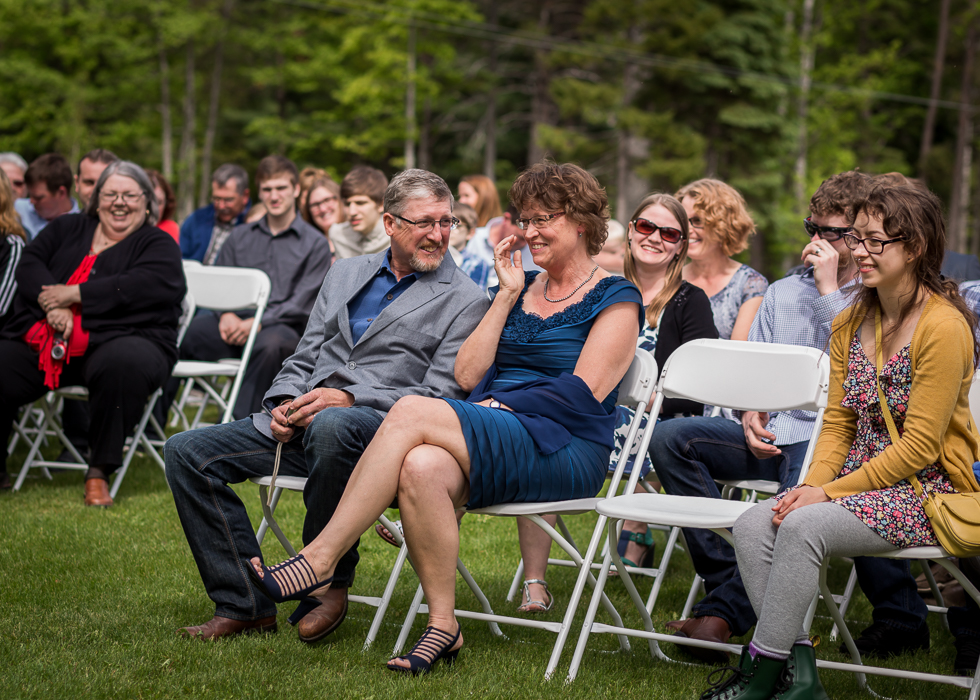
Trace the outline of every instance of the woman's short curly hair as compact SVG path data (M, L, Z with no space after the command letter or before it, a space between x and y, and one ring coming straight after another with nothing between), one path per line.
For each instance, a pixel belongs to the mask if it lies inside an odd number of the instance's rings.
M682 187L675 195L680 202L686 197L691 197L694 201L694 210L700 217L704 226L702 235L709 241L718 244L726 256L732 256L745 250L748 246L748 238L756 232L755 225L747 209L745 201L741 194L731 186L719 180L706 178L689 183Z
M536 205L548 213L564 212L566 217L573 222L584 227L583 236L586 242L589 255L594 256L600 252L608 234L607 225L609 218L607 194L595 177L579 166L570 163L558 164L551 162L543 162L532 166L520 174L508 194L511 204L521 213Z

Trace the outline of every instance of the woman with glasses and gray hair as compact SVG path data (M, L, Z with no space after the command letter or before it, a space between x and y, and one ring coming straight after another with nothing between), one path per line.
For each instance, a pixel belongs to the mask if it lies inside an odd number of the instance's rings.
M85 481L85 505L106 507L112 505L107 480L122 463L124 443L140 418L149 395L163 384L177 358L176 337L181 304L186 291L179 248L171 237L153 225L160 213L153 184L143 169L131 162L117 160L102 172L85 213L61 216L50 223L24 251L16 275L19 291L10 317L0 336L0 366L5 370L0 390L0 446L4 459L13 420L18 408L61 386L75 385L88 387L91 410L89 467Z
M408 546L429 606L429 626L411 652L388 663L390 671L424 674L439 660L454 661L464 641L454 613L456 560L460 543L454 509L484 507L500 503L550 501L594 496L603 485L613 441L617 387L632 361L642 316L641 295L632 283L602 271L592 260L606 238L607 197L594 177L576 165L543 163L522 172L510 192L533 259L545 272L524 272L516 237L510 235L495 246L494 255L499 284L488 312L457 353L454 375L459 386L471 394L466 401L412 396L401 398L393 407L355 467L336 513L320 534L298 556L269 569L253 558L254 574L274 601L301 599L329 585L339 558L397 497ZM447 245L450 226L444 225L442 243Z

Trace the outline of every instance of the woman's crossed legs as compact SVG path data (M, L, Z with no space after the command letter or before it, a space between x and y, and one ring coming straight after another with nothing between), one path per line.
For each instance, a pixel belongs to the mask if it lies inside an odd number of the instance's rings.
M448 403L440 399L411 396L402 398L394 405L355 467L335 514L320 534L301 551L320 581L332 576L337 561L397 498L407 542L429 606L429 625L453 635L459 630L454 616L455 598L455 574L459 545L459 537L454 510L466 504L469 494L469 455L457 414ZM261 575L261 562L256 558L251 561ZM398 659L393 664L407 667L409 662ZM462 645L461 637L456 648Z

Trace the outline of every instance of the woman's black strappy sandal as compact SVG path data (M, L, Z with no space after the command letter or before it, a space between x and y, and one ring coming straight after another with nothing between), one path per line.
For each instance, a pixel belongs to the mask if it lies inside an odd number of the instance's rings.
M431 626L426 628L422 636L408 654L397 658L406 660L411 664L407 667L392 665L393 658L386 667L393 671L412 674L413 676L430 672L433 665L443 658L448 666L455 662L461 647L452 649L460 638L461 630L459 625L455 636Z

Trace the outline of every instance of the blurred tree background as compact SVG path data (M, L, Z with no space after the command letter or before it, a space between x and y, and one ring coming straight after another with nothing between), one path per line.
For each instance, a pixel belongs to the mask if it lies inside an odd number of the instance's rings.
M16 150L29 161L47 151L59 150L73 161L96 145L164 172L176 186L182 216L208 199L209 172L221 162L236 161L251 169L270 151L285 154L302 166L321 165L339 179L352 166L364 162L390 173L411 165L435 170L454 186L468 172L495 177L503 194L518 171L544 157L577 162L592 171L608 189L614 217L625 222L642 195L652 189L671 191L695 177L714 176L729 182L745 194L760 231L746 255L753 266L776 278L790 265L805 239L801 225L809 195L826 176L856 167L870 173L895 171L924 179L949 207L951 247L966 252L980 252L980 178L974 166L978 6L971 0L634 0L390 0L0 0L0 151Z

